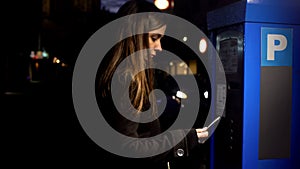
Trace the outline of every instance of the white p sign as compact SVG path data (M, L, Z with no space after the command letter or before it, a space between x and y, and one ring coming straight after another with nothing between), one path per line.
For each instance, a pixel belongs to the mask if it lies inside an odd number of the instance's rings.
M278 28L262 27L261 30L261 66L292 66L293 46L293 29L291 28Z
M286 49L287 45L287 39L284 35L278 34L268 34L267 37L267 60L275 60L275 52L278 51L282 51ZM276 43L277 42L279 43Z

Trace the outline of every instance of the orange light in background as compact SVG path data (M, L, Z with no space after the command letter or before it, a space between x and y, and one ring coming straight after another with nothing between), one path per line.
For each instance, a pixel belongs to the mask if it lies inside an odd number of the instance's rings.
M35 62L35 67L37 71L39 68L39 63L37 62Z
M56 57L53 58L53 63L59 64L60 62L60 60Z
M62 63L61 66L63 67L67 67L68 65L64 63Z
M37 59L42 59L43 58L42 51L37 51L36 56Z
M165 9L169 8L170 4L168 0L154 0L154 4L161 10L165 10Z

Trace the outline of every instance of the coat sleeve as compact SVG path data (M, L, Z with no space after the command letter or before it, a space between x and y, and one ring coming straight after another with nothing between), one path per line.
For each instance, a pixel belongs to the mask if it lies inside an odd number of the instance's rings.
M136 122L130 120L123 116L119 112L114 106L111 96L104 98L100 97L99 101L100 109L102 108L101 112L110 126L120 133L120 138L116 140L119 143L117 148L119 148L120 152L124 153L130 157L138 157L136 158L144 157L155 161L170 160L174 158L179 158L186 157L190 155L192 150L198 145L198 140L197 135L195 129L179 129L170 131L160 132L160 128L158 119L152 121L149 128L145 130L141 130L143 124ZM126 108L122 110L127 110Z
M141 124L131 121L125 118L120 117L122 120L119 119L116 125L119 132L126 136L121 138L120 141L121 149L129 153L133 153L133 155L142 156L150 156L151 160L155 160L159 161L162 160L166 160L176 158L180 158L189 156L191 151L198 145L198 140L197 135L195 129L180 129L176 130L168 131L161 133L154 132L157 133L153 136L153 130L158 130L156 126L159 126L158 121L150 122L152 123L150 131L146 131L140 132L139 129Z

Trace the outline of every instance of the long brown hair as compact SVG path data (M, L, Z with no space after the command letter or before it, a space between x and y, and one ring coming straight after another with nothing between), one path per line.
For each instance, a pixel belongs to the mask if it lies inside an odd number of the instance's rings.
M130 55L134 54L137 56L126 59L126 67L120 76L133 78L132 82L129 89L129 95L131 102L138 112L141 112L149 102L149 97L150 93L153 89L154 83L154 73L152 69L146 69L145 71L146 64L151 64L150 54L147 51L142 49L149 49L148 34L134 34L134 32L148 32L159 28L165 25L160 15L155 15L155 13L147 13L147 19L139 18L139 20L135 20L138 18L133 18L129 17L128 23L121 27L119 37L123 37L124 32L128 33L132 33L131 36L121 40L115 45L111 51L111 55L104 71L100 78L100 84L101 92L102 96L105 96L111 92L111 81L114 74L117 68L122 61ZM126 3L119 9L118 14L119 17L142 12L160 12L158 8L152 3L146 1L138 0L131 0ZM145 70L140 72L134 75L129 72L136 72L136 70Z

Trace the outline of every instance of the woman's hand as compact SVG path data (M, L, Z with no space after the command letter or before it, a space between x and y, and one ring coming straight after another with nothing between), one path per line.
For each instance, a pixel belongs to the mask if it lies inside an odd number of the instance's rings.
M196 129L198 139L200 140L204 140L202 139L208 137L209 133L208 135L207 127L203 127L205 128L200 128Z

